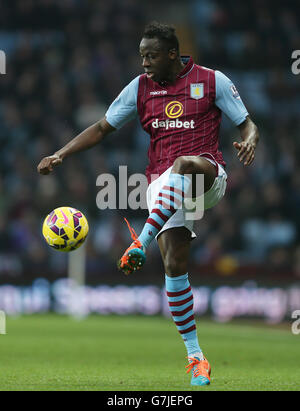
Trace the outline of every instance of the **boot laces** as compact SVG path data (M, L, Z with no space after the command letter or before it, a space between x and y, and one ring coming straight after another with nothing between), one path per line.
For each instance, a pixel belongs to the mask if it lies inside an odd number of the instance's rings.
M122 268L127 266L128 270L132 270L133 268L132 264L131 265L130 263L130 259L128 253L131 249L138 248L142 249L142 247L143 247L141 243L138 239L138 237L134 229L130 225L127 219L124 216L124 219L127 225L130 232L131 237L133 241L133 242L130 246L125 252L123 256L121 258L119 262L119 267ZM136 261L132 260L132 263Z
M207 361L201 360L196 359L198 358L192 357L187 357L190 362L185 368L187 368L186 374L187 373L189 373L192 369L193 371L193 376L195 377L202 376L209 377L209 371L207 368Z

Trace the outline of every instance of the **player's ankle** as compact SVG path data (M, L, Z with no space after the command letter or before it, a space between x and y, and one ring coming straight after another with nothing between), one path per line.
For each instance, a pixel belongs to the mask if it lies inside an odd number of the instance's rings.
M147 245L145 244L143 244L145 243L141 241L139 237L138 239L139 243L140 244L143 251L146 252Z
M203 360L204 358L203 352L201 350L200 352L190 353L189 352L188 357L194 357L192 358L196 357L200 360Z

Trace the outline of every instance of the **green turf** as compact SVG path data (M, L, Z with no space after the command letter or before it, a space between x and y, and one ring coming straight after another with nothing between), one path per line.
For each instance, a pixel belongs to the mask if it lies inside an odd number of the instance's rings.
M0 375L0 390L83 390L118 391L151 390L155 391L214 390L300 390L299 348L300 336L292 334L289 329L284 330L237 324L219 324L202 320L198 321L198 331L200 344L212 366L212 384L207 387L190 387L190 376L185 374L186 356L184 345L171 319L157 317L115 316L91 316L84 320L78 321L60 315L34 315L7 319L7 335L0 335L1 370Z

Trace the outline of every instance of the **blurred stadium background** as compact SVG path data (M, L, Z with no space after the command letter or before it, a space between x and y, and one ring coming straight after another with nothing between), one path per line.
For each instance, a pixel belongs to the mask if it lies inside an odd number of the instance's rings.
M205 218L197 223L198 238L193 243L190 272L196 301L195 313L225 321L237 317L261 318L274 323L291 318L291 312L300 308L300 213L300 171L298 158L300 154L300 76L291 74L292 51L300 48L300 7L297 1L259 0L240 2L229 0L151 1L129 0L94 1L90 0L17 0L13 2L1 0L0 27L0 47L7 55L6 75L0 75L0 159L0 309L10 314L56 311L67 312L71 285L68 281L68 255L50 250L41 236L42 222L47 213L58 206L70 205L83 211L89 220L90 232L86 245L86 286L72 303L85 313L117 313L168 314L163 294L163 269L157 245L151 247L148 263L142 272L126 277L116 269L116 261L130 242L124 215L139 232L146 215L144 210L99 210L96 205L97 188L96 179L100 173L111 173L118 176L119 165L128 165L128 174L143 173L147 162L148 137L134 121L107 139L102 145L69 159L50 176L38 176L36 167L42 157L51 154L85 128L103 116L108 106L126 84L142 71L138 48L144 25L152 19L174 24L177 28L182 54L192 54L198 64L222 71L234 81L248 109L259 128L261 137L254 165L246 169L238 162L232 144L238 133L225 117L221 133L221 146L225 157L229 177L227 195L218 206L206 213Z

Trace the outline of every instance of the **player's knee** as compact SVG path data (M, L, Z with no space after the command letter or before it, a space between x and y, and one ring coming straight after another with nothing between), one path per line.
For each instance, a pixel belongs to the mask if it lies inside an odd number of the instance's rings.
M185 274L187 271L187 262L181 259L176 257L173 253L167 253L167 254L164 259L164 263L165 271L167 275L173 277Z
M189 156L179 156L174 162L172 170L173 172L181 174L191 174L192 172L193 167L191 157Z
M201 160L198 156L197 161L196 161L194 156L179 156L174 162L172 170L173 172L181 174L192 174L201 172Z

